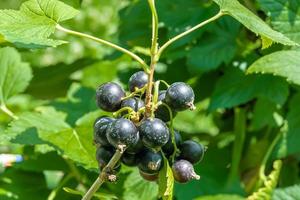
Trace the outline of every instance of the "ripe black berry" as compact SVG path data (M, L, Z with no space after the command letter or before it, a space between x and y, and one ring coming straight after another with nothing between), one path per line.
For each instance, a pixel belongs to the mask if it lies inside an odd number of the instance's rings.
M140 154L140 161L138 165L138 166L140 170L141 171L148 174L153 174L158 173L163 166L163 158L160 152L156 153L150 150L146 150L141 153Z
M117 84L112 82L108 82L108 83L103 84L97 89L96 93L96 97L97 105L102 109L105 111L112 112L116 111L120 108L122 99L125 95L125 93L123 89Z
M173 154L174 150L174 146L172 142L172 138L171 134L170 134L168 142L162 147L163 152L166 154L164 155L171 156L169 155ZM177 148L178 147L181 145L182 139L180 133L178 131L174 130L175 140Z
M167 143L167 142L169 138L169 130L168 128L162 120L155 118L153 119L147 119L142 122L139 128L140 135L142 139L143 144L147 147L154 149L158 149Z
M139 71L135 73L130 77L129 82L129 84L128 82L130 92L133 92L137 89L135 88L139 89L142 88L147 84L148 80L148 75L143 71Z
M128 166L137 166L139 162L139 156L138 158L137 154L133 154L125 153L122 156L121 161L122 159L122 163Z
M173 83L168 89L166 93L165 102L173 109L177 111L180 111L188 109L195 109L194 104L194 93L192 88L188 85L182 82L175 82L177 83Z
M117 148L121 147L122 146L128 147L131 145L135 144L135 143L137 140L137 129L133 123L130 120L122 118L119 118L112 122L107 129L106 134L108 140L110 144Z
M188 141L184 141L180 146L180 152L181 150L180 157L182 159L183 159L187 160L193 164L195 164L201 161L202 160L204 155L205 149L202 145L192 140L186 140Z
M114 119L106 116L102 116L104 117L97 118L94 124L94 141L96 144L100 144L102 146L110 146L110 144L107 139L106 135L106 131L109 124L114 121Z
M135 142L126 149L126 153L132 154L136 154L140 152L144 147L144 146L141 140L139 132L137 134L137 138Z
M170 113L167 107L163 105L160 105L155 112L155 117L162 120L162 121L166 122L170 121ZM166 91L167 90L163 90L159 92L158 101L163 101L163 102L165 101ZM172 111L172 115L173 119L175 117L177 113L175 111L171 110Z
M153 174L149 174L144 172L140 170L139 171L139 172L142 178L148 181L156 181L158 178L158 173Z
M133 110L137 112L140 108L144 107L144 100L143 102L140 98L134 97L133 98L129 98L122 101L121 106L121 108L125 107L129 107L133 109Z
M185 183L193 179L199 180L200 178L200 176L195 173L193 166L191 163L185 160L178 160L177 162L176 160L172 167L172 169L174 177L175 180L180 183Z
M99 147L98 149L97 147L96 155L96 159L98 162L99 168L102 169L107 165L113 156L115 152L115 150L111 147ZM120 164L120 162L118 162L114 168L115 170L119 168Z

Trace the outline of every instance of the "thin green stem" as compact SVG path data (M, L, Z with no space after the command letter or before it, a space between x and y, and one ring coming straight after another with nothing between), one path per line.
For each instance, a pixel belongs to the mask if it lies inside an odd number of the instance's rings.
M147 87L147 85L145 85L145 86L139 89L137 89L133 92L131 93L127 96L121 99L123 100L133 97L137 94L141 93L142 94L143 94Z
M265 170L267 162L271 154L272 153L275 146L277 144L281 137L284 131L283 130L279 130L278 134L276 136L269 147L263 159L259 170L259 174L260 180L264 181L266 177L265 174Z
M135 60L142 65L143 69L146 73L149 73L149 68L147 64L137 55L126 49L117 45L107 41L90 35L83 33L71 30L63 27L58 24L56 27L56 29L66 33L84 38L87 38L97 42L104 45L108 46L126 54Z
M159 89L160 81L156 81L154 84L154 91L152 104L152 108L151 117L154 117L154 113L156 109L156 104L158 103L158 99Z
M165 85L168 89L170 86L166 81L162 80L159 81L162 82L164 85L165 83Z
M180 34L172 38L161 47L158 52L157 57L159 58L165 49L171 45L171 44L185 36L202 27L207 24L216 20L224 15L224 14L221 10L218 14L207 20L202 22L195 26Z
M173 124L173 113L170 107L165 103L161 102L161 104L167 108L169 112L170 118L170 122L171 136L172 142L174 149L174 151L172 155L171 156L171 161L174 162L176 155L176 154L178 150L176 143L175 134Z
M3 105L0 105L0 109L6 114L15 120L19 119L17 118L19 117L15 115L12 111L7 108L5 104L1 104Z
M124 149L117 149L115 153L109 162L104 168L93 184L87 192L83 197L82 200L90 200L97 191L106 180L107 178L107 171L108 171L114 168L114 167L120 159L124 151L122 150Z
M232 154L232 161L231 168L228 180L228 183L232 183L237 176L238 178L239 168L239 164L241 159L244 143L246 132L246 113L245 109L236 108L235 110L234 127L235 138L234 143Z
M152 38L151 53L151 57L150 72L148 76L149 77L148 80L146 93L145 104L145 116L146 118L151 117L152 111L152 103L151 105L152 98L153 78L156 64L158 60L157 54L158 50L158 42L157 44L158 36L158 17L155 5L155 0L148 0L149 5L152 13Z
M130 107L124 107L122 108L117 111L113 113L113 117L114 115L115 117L120 115L122 112L127 111L128 111L128 113L136 112Z

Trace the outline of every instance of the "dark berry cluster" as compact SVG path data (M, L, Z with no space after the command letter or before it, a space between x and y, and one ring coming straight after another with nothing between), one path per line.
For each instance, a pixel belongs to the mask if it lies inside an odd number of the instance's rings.
M182 111L188 109L194 109L194 92L190 86L182 82L176 82L169 86L167 90L157 91L151 106L153 111L151 117L146 117L145 93L148 81L148 76L144 71L139 71L132 75L129 81L129 89L131 93L127 95L120 85L110 82L103 84L97 89L96 96L97 105L104 111L113 112L113 117L103 116L97 119L94 124L94 141L97 146L97 151L96 156L100 169L103 169L108 163L115 153L116 149L123 149L124 151L120 162L111 170L116 173L121 167L121 162L128 166L137 166L143 178L150 181L155 181L164 164L164 156L168 159L173 171L175 180L181 183L185 183L192 179L198 179L199 177L194 171L193 165L201 161L204 154L204 147L195 141L189 140L182 142L181 136L179 132L172 129L168 122L175 116L178 111Z

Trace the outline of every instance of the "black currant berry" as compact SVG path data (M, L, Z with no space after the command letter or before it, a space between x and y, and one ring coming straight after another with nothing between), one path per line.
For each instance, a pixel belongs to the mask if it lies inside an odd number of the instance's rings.
M122 159L122 163L128 166L137 166L139 162L139 156L138 158L137 154L133 154L125 153L122 156L121 161Z
M140 152L140 151L144 149L144 146L141 140L139 132L137 134L137 138L135 142L126 149L126 153L132 154L136 154Z
M107 139L106 135L106 131L109 124L114 121L114 119L110 117L104 116L99 118L98 117L95 121L94 126L94 141L96 144L100 144L102 146L110 146L110 144Z
M183 160L178 160L177 162L176 160L172 167L172 169L174 177L175 180L180 183L186 183L191 180L194 179L199 180L200 178L200 176L195 173L193 166L189 161Z
M161 147L166 144L169 138L169 130L168 128L162 120L155 118L153 119L147 119L142 122L139 128L140 135L142 139L143 144L147 147L150 148L157 150Z
M181 152L179 157L181 158L179 159L183 159L187 160L193 164L195 164L201 161L203 158L205 150L204 146L192 140L186 140L188 141L184 141L179 147Z
M98 107L105 111L112 112L117 111L120 107L122 98L125 97L125 93L123 89L118 84L111 82L110 82L100 85L96 92L96 99Z
M140 170L139 171L139 172L142 178L148 181L156 181L158 178L159 174L157 173L153 174L149 174L144 172Z
M158 173L163 166L163 158L160 152L157 152L157 153L150 150L144 150L144 151L140 153L140 160L138 166L138 167L141 171L145 173L150 174Z
M110 144L114 146L115 148L124 147L128 147L136 143L136 142L138 138L137 133L138 133L137 129L133 123L130 120L122 118L119 118L112 122L108 127L106 133L107 138Z
M170 121L170 114L169 110L166 106L162 105L160 105L155 112L155 117L162 120L162 121L166 122ZM166 90L163 90L159 92L158 101L160 101L165 102ZM175 117L177 113L175 111L171 110L172 114L173 119Z
M144 100L143 102L140 98L134 97L133 98L129 98L122 101L121 106L121 108L125 107L129 107L133 109L136 113L140 108L144 107Z
M174 150L174 146L172 142L172 138L171 134L170 134L168 142L162 147L162 149L165 154L165 155L169 156L173 154ZM182 139L180 133L178 131L174 130L174 132L176 145L179 149L180 144L181 146Z
M148 75L143 71L139 71L135 73L130 77L129 82L129 84L128 82L130 92L133 92L137 89L143 88L147 83L148 81Z
M174 83L168 88L166 93L165 102L173 109L177 111L180 111L188 109L195 109L194 104L193 105L195 96L193 90L190 86L185 83L181 82L177 82L175 83Z
M99 168L102 169L107 165L113 156L115 152L115 150L111 147L99 147L98 149L97 147L96 155L96 159L98 162ZM118 162L114 168L114 170L117 170L120 166L120 162Z

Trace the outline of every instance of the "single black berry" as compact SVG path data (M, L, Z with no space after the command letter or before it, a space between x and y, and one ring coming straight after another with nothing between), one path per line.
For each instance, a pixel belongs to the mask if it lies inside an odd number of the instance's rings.
M125 153L122 155L121 161L122 159L122 163L128 166L137 166L139 162L139 156L137 154L133 154Z
M170 116L170 112L168 108L164 105L159 105L156 111L155 112L155 117L162 120L162 121L166 122L170 121L171 117ZM166 90L163 90L159 92L158 101L160 101L165 102ZM171 109L173 119L175 117L177 113Z
M115 150L111 147L99 147L98 149L97 147L96 155L96 159L98 162L99 168L102 169L107 165L113 156L115 152ZM118 171L117 170L120 166L120 162L118 162L114 168L114 170Z
M183 160L177 160L179 161L175 161L172 167L172 169L174 177L175 180L180 183L186 183L189 181L193 179L199 180L200 178L200 176L195 173L193 166L189 161Z
M144 172L140 170L139 171L139 172L142 178L148 181L156 181L158 178L159 174L158 173L150 174Z
M190 86L185 83L181 82L177 82L175 83L174 83L168 88L166 93L165 102L173 109L177 111L180 111L188 109L195 109L194 104L193 105L195 96L193 90Z
M123 100L121 104L121 108L125 107L129 107L133 109L133 110L137 112L140 108L144 107L144 101L143 101L139 98L135 97L131 97L133 98L130 98Z
M138 131L134 124L129 120L128 119L120 118L112 122L108 127L106 133L107 138L110 144L114 146L115 148L124 147L128 147L136 143L138 137L137 135Z
M174 150L174 144L172 142L172 138L171 134L170 134L168 142L162 147L163 152L168 156L171 156L169 155L173 154ZM179 149L180 144L181 146L182 139L180 133L178 131L174 130L175 140L176 145Z
M157 152L157 153L150 150L145 150L141 153L140 154L140 160L138 166L139 170L145 173L150 174L158 173L163 166L163 158L160 152Z
M140 135L143 143L146 147L158 150L161 147L166 144L169 138L169 130L168 128L162 120L156 118L152 119L149 118L149 119L144 120L141 124L139 128Z
M96 144L100 144L102 146L110 146L110 144L107 139L106 135L106 131L109 124L114 121L114 119L110 117L104 116L96 119L94 125L94 141Z
M105 111L112 112L116 111L120 108L121 104L122 98L125 97L125 93L123 89L118 84L111 82L110 82L100 85L96 92L96 97L97 105L102 109Z
M137 89L143 88L147 83L148 81L148 75L143 71L139 71L135 73L130 77L129 82L129 84L128 82L130 92L133 92Z
M180 146L180 150L181 152L179 157L182 159L183 159L187 160L193 164L195 164L201 161L203 158L205 150L204 146L192 140L186 140L188 141L184 141Z
M137 134L137 138L135 142L126 149L126 153L132 154L136 154L140 152L140 151L144 149L144 146L141 140L139 132Z

